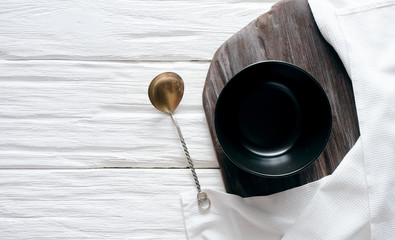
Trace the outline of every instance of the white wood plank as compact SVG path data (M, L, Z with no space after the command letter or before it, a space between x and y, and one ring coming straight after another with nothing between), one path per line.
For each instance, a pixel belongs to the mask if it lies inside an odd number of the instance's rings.
M193 191L195 187L189 170L135 170L126 169L116 170L0 170L0 231L1 239L129 239L186 239L179 194L183 192ZM203 187L224 190L219 170L197 170Z
M0 2L0 59L58 59L81 60L165 60L210 60L218 47L227 39L247 24L268 10L275 1L271 0L258 1L254 0L209 0L202 1L188 0L179 1L171 0L116 0L112 1L98 0L83 1L77 0L66 1L58 0L54 1L38 0L33 1L19 0L6 0Z
M151 105L147 94L150 81L159 73L165 71L176 71L183 77L186 85L183 101L176 113L192 157L199 168L213 168L218 167L203 109L201 96L207 70L209 63L191 62L152 62L136 63L132 62L42 61L0 61L0 168L83 168L112 167L159 168L187 167L186 160L175 129L168 115L160 112Z

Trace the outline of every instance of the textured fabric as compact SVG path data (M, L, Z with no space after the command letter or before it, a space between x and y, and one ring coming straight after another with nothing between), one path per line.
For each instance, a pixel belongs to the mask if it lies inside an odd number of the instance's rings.
M238 196L211 190L206 191L212 202L212 206L209 212L201 212L197 206L196 193L190 192L182 195L182 205L184 213L184 219L189 239L278 239L282 238L289 239L369 239L369 214L363 163L361 143L359 140L333 174L313 183L269 196L244 198ZM359 201L352 201L352 206L349 206L353 198ZM345 228L353 231L341 231ZM347 222L337 221L342 218Z
M361 133L361 139L363 147L364 162L366 169L366 175L370 213L372 239L395 239L395 233L395 182L395 93L395 31L391 30L395 23L395 1L366 2L338 1L332 2L332 6L328 6L336 16L338 24L331 28L322 26L329 26L328 21L320 17L329 9L323 7L321 1L311 1L310 4L317 23L321 31L338 52L346 64L348 72L353 82L354 91ZM343 35L336 34L331 30L336 27ZM341 47L344 51L338 51Z
M186 229L189 239L363 239L395 239L395 155L395 31L390 30L395 24L395 1L363 2L346 0L340 1L309 0L309 3L318 26L325 39L333 46L338 53L352 79L361 134L360 138L343 160L333 174L313 183L269 196L244 198L216 191L206 190L212 201L212 207L209 212L202 212L197 208L196 194L191 192L182 194L182 205Z

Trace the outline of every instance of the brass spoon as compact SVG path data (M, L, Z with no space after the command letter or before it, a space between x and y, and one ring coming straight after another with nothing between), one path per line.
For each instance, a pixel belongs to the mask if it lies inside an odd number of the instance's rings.
M153 106L159 110L170 115L176 128L185 154L188 161L188 165L191 170L198 192L197 197L199 209L208 210L211 206L211 202L206 193L201 190L200 184L195 170L194 165L186 145L178 123L173 113L180 103L183 96L184 90L184 83L182 79L178 74L171 72L166 72L160 74L154 78L151 82L149 86L148 92L149 98Z

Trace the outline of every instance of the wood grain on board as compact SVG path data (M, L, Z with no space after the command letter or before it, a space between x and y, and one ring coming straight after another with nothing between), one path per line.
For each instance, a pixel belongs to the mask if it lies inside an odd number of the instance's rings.
M266 195L295 187L317 180L327 175L331 174L354 144L359 136L359 130L351 81L341 61L335 51L324 39L318 29L306 0L280 1L271 10L256 19L224 43L216 52L209 68L203 92L203 103L206 116L220 168L227 192L244 196ZM226 157L217 139L214 127L214 111L217 98L227 81L243 68L253 63L265 60L280 60L295 64L306 70L316 78L326 92L331 105L333 120L332 132L326 148L314 163L300 173L289 177L276 179L259 177L246 172L237 167Z

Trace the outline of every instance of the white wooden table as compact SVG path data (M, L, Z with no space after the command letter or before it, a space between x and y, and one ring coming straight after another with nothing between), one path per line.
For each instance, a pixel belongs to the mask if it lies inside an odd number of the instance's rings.
M181 192L192 191L195 187L175 129L169 116L158 111L150 104L147 94L148 84L158 74L165 71L175 71L186 81L184 98L176 113L203 187L224 190L202 106L201 94L210 60L217 48L232 35L272 6L275 0L202 0L154 0L81 1L10 0L0 2L0 239L186 239L179 196Z

